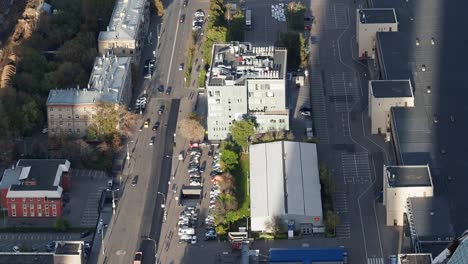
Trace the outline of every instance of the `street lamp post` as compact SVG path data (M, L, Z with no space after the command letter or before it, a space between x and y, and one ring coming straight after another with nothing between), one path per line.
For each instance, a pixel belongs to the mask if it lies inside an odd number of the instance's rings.
M161 208L163 208L163 222L165 222L167 218L167 211L165 206L166 202L166 198L164 194L160 192L157 192L157 194L162 195L163 199L163 204L161 204Z
M115 197L114 193L115 191L119 191L119 189L114 190L108 189L106 190L112 192L112 203L113 215L114 215L116 210Z
M104 233L104 227L103 225L99 228L101 228L101 241L102 255L106 256L105 255L105 248Z

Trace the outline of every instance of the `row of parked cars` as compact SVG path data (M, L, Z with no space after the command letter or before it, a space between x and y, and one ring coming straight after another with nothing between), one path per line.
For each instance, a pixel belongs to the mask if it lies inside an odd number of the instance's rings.
M184 210L181 212L178 223L178 227L179 243L183 243L184 242L194 244L198 243L197 242L197 238L195 234L195 230L196 224L198 220L198 210L194 207L189 206L185 206Z
M211 180L213 184L210 191L210 196L208 212L207 216L205 219L206 232L205 233L205 240L215 240L217 237L214 222L216 206L216 202L220 193L219 187L216 180L216 176L222 174L222 171L220 161L220 155L219 150L214 151L210 150L212 153L213 160L211 165L212 171L210 172Z
M206 163L202 163L202 167L200 164L200 161L202 153L201 149L198 147L191 147L188 152L188 153L190 157L188 168L188 172L190 184L192 186L202 186L202 179L201 173L202 175L201 167L204 172L204 167Z
M203 10L200 9L196 11L194 15L194 19L192 23L192 28L195 32L196 31L200 30L203 26L204 18L205 14L204 14Z

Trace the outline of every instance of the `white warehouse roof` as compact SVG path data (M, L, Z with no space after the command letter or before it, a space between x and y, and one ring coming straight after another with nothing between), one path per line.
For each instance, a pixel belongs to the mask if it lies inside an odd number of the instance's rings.
M264 230L265 221L271 216L298 215L315 217L317 216L322 217L321 188L319 178L318 162L316 145L312 143L308 143L284 141L275 142L250 145L250 190L252 230Z

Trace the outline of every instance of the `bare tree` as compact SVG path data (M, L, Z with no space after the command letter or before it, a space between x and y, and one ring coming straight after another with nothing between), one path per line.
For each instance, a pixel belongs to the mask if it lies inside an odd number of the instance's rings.
M179 122L179 130L182 136L187 139L189 140L196 141L201 141L204 137L204 129L201 124L197 120L193 119L184 119Z

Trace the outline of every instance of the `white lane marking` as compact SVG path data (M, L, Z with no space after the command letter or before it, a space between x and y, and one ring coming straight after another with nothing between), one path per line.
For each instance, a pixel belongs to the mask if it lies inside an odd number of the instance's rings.
M169 69L166 82L166 86L170 85L169 84L169 81L171 76L172 66L174 56L175 48L177 40L178 31L179 27L179 23L180 24L178 20L179 19L181 14L181 9L179 5L179 12L177 17L177 21L176 30L175 32L173 45L171 55L169 67Z

